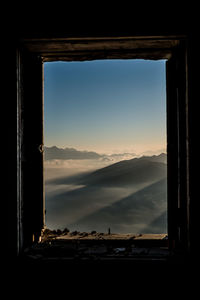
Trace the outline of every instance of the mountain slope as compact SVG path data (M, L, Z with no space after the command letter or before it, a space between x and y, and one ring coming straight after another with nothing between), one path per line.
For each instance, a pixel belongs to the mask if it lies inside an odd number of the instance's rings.
M166 177L167 173L167 165L163 163L151 161L150 159L144 158L138 158L140 159L135 158L135 159L128 160L119 162L103 168L91 173L86 175L79 179L78 184L88 185L115 186L122 186L138 184L151 183Z
M167 200L166 179L163 179L145 188L103 208L79 220L74 224L69 225L71 229L75 226L80 230L86 231L92 228L97 231L101 230L106 231L110 227L112 232L127 233L131 232L136 233L167 233L166 222L167 204Z
M126 233L130 232L135 233L166 233L167 193L167 164L160 161L166 161L166 154L158 156L137 158L116 163L89 173L80 173L72 176L57 178L48 181L48 185L56 187L56 194L48 193L46 202L47 216L47 223L50 221L55 227L67 227L71 230L88 231L94 230L102 232L107 232L109 226L113 232Z
M158 155L149 156L145 156L141 157L142 159L146 159L153 162L158 162L167 164L167 155L166 153L162 153Z
M136 158L129 160L125 160L108 166L89 173L78 174L71 176L63 177L54 179L48 182L52 184L72 184L76 185L113 187L120 186L133 186L140 185L140 187L157 181L167 176L167 166L165 163L157 162L155 157L153 157L154 161L151 161L152 157L143 157L141 158Z

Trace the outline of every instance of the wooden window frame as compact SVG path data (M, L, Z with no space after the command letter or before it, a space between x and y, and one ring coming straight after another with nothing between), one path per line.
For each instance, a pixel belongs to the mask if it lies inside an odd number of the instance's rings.
M38 241L45 223L45 217L43 161L43 62L60 61L79 61L101 59L148 59L153 60L166 59L167 99L167 146L168 168L168 228L169 250L175 253L188 253L190 248L189 211L189 171L188 100L188 74L187 51L187 36L116 36L114 37L79 37L47 38L28 38L19 40L16 56L17 68L17 189L17 251L19 255L22 251L34 241Z

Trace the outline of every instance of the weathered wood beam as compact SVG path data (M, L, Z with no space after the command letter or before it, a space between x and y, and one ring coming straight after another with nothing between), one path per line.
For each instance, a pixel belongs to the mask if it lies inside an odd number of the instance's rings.
M22 45L29 51L37 54L45 58L46 56L47 61L51 61L50 57L55 56L64 58L65 56L66 61L74 52L74 57L81 55L85 52L86 56L91 53L96 51L98 54L102 55L102 53L107 51L112 52L116 52L112 55L116 56L117 52L123 55L123 51L130 52L130 56L132 52L134 57L136 57L139 50L141 56L142 54L145 58L149 53L154 51L154 55L151 55L155 58L156 55L161 56L161 52L168 52L168 53L179 45L180 41L174 37L168 38L159 37L155 39L152 37L148 38L142 37L137 38L129 37L119 37L117 38L83 38L49 39L25 39L21 40Z
M131 50L125 51L93 51L73 52L69 52L45 53L41 53L41 56L43 60L43 62L62 61L86 61L104 59L150 59L154 60L163 59L169 59L171 56L171 52L167 51L159 50L149 50L145 49L145 51L129 51Z

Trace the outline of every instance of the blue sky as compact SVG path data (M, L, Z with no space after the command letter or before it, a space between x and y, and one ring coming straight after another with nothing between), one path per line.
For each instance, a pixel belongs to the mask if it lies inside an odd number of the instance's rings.
M155 61L143 60L95 60L97 61L77 62L54 62L44 64L44 141L46 146L71 147L81 150L92 150L101 153L115 153L130 152L141 153L147 151L155 151L166 148L166 97L165 64L164 60Z

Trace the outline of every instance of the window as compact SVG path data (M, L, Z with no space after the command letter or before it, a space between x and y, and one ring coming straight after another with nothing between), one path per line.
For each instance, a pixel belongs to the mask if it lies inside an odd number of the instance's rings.
M44 201L43 178L43 73L42 62L59 61L80 61L100 59L145 59L154 60L163 59L167 60L166 68L167 80L167 142L168 164L168 225L169 247L172 252L178 249L186 252L189 247L189 228L188 211L189 207L188 184L188 123L187 108L188 104L187 87L187 49L184 37L106 37L102 38L84 38L32 39L21 40L22 49L17 52L18 81L18 176L18 250L22 251L25 246L31 244L34 239L38 239L44 224Z
M93 231L106 233L109 231L116 234L161 234L165 237L167 233L167 165L166 142L166 95L165 60L99 60L80 62L52 62L44 64L44 121L45 126L44 131L45 159L44 163L45 177L45 195L46 227L52 229L65 228L87 234Z

